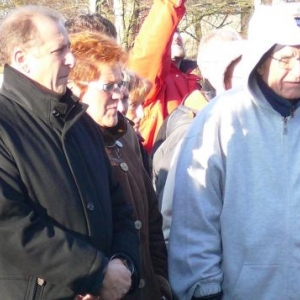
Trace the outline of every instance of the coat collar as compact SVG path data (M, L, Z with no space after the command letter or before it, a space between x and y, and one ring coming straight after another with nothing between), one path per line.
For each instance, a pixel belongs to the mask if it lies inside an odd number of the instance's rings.
M291 101L280 96L273 91L261 78L257 73L257 83L265 97L270 104L276 112L277 111L283 117L287 117L291 116L296 109L300 106L300 99L296 99L293 101Z
M82 104L78 104L78 100L68 88L64 95L59 95L49 90L35 82L15 69L8 65L5 65L4 70L4 78L1 90L1 94L20 105L48 123L53 126L61 128L64 124L71 109L77 104L78 109L80 105L80 109L83 113L87 107Z
M106 127L100 126L103 136L106 148L107 147L114 147L116 144L118 139L120 139L127 131L128 122L127 118L123 116L119 111L118 113L118 122L116 126L112 127Z

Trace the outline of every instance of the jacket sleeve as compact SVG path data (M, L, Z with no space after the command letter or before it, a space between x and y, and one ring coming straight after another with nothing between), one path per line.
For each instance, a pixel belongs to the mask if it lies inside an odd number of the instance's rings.
M89 293L98 292L101 286L104 275L104 271L108 261L101 252L91 245L86 238L67 229L62 225L57 223L48 216L46 211L42 211L27 195L26 187L23 183L18 169L8 150L0 138L0 240L6 244L0 247L0 255L1 273L10 277L15 269L24 274L38 276L54 284L61 286L67 287L75 293Z
M224 176L225 171L223 158L218 139L218 124L215 120L210 122L208 114L202 113L197 115L182 142L177 161L173 194L173 200L172 219L169 243L169 273L171 286L178 298L184 300L190 300L193 296L197 298L221 293L221 285L223 274L220 267L222 256L220 225L220 217L222 210L222 200Z
M141 176L143 176L143 181L145 188L145 199L148 206L148 212L149 240L149 246L151 262L155 273L157 282L161 292L167 299L171 299L171 293L170 286L168 280L167 256L167 252L162 232L162 217L158 207L158 201L150 178L147 172L143 166L142 161L140 149L138 145L138 141L137 136L132 127L128 128L127 137L131 134L133 139L131 143L135 150L136 157L139 161L140 168L141 172Z
M160 90L170 69L171 63L171 59L170 52L173 34L184 14L186 10L184 4L185 0L154 0L153 4L136 38L132 49L129 56L128 67L138 73L142 77L148 78L153 84L152 88L144 105L149 105L148 101L155 98L156 93Z
M140 262L139 245L139 239L135 228L134 223L131 217L132 213L132 207L125 202L122 190L120 184L115 182L113 185L111 193L112 197L113 209L113 222L114 226L113 241L113 254L117 254L119 256L124 256L125 258L129 258L130 262L134 265L132 277L132 281L131 292L137 288L140 276L141 270Z
M163 236L162 229L162 217L158 207L158 201L150 179L148 175L144 169L144 179L145 185L147 192L148 201L149 235L149 244L151 260L153 266L157 281L159 287L161 292L167 299L171 299L171 291L168 279L167 255L167 251Z
M174 151L176 151L172 155L170 166L163 190L161 192L161 211L163 219L163 221L162 228L165 242L168 248L170 230L172 219L173 194L175 182L176 164L176 163L178 156L178 152L180 148L180 142L176 147Z

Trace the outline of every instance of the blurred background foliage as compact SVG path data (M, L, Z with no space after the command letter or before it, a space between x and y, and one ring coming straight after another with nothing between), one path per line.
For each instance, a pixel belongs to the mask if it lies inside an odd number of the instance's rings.
M56 0L0 0L0 18L4 16L10 11L19 6L24 5L33 4L44 5L55 9L61 13L65 19L69 18L80 13L97 12L110 20L115 24L118 34L118 42L124 49L129 50L132 46L136 35L154 0ZM259 0L231 0L227 1L223 0L187 0L186 5L187 11L179 27L186 43L187 52L187 56L194 58L197 52L197 47L202 35L213 29L229 26L235 28L242 36L246 37L247 25L255 4L254 2ZM261 0L260 4L272 4L272 0Z

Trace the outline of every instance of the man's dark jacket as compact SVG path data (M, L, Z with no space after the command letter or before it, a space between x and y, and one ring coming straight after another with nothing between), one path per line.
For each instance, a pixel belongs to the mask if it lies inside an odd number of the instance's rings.
M88 293L95 294L100 290L108 260L114 254L124 255L137 264L139 259L138 248L138 239L134 225L130 218L131 210L123 201L123 195L119 185L112 181L110 165L104 150L102 136L96 123L85 113L86 107L82 104L72 100L70 90L62 97L46 90L12 68L6 65L4 72L4 82L0 94L0 278L0 299L7 300L48 299L74 299L75 295Z

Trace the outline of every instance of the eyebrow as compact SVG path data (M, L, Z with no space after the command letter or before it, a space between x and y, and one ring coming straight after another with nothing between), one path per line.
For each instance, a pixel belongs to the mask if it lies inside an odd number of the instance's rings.
M283 53L284 54L288 53L292 53L294 54L295 52L300 53L300 48L296 48L290 47L289 48L284 50ZM272 53L276 53L280 51L284 48L286 47L281 47L278 49L275 48Z
M62 41L61 44L57 45L54 49L55 50L51 50L50 53L54 53L58 51L62 50L66 48L70 48L71 47L71 43L69 39L68 41L64 42L66 41Z

